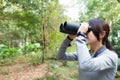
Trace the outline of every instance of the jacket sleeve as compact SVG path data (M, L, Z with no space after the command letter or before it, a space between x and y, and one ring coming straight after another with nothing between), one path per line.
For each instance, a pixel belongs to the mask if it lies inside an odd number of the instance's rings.
M80 70L87 71L87 72L90 71L99 71L111 68L115 68L117 65L117 60L118 58L116 54L111 51L105 51L104 54L101 55L95 58L92 58L86 45L86 42L84 37L82 36L80 36L76 38L76 45L78 57L78 61Z
M68 47L71 41L69 39L65 38L65 39L61 45L56 56L56 59L63 60L77 60L77 56L76 52L71 52L67 53L66 50Z

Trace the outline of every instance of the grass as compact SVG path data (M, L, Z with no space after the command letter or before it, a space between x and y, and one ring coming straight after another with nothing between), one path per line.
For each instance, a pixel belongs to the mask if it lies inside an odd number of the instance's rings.
M77 62L73 61L69 62L65 62L56 60L46 59L45 57L45 63L48 64L48 72L45 77L41 78L35 78L32 80L76 80L78 75L77 75L78 73ZM0 68L0 72L2 76L2 74L5 75L9 75L11 71L12 70L5 69L4 67L6 66L20 64L24 64L26 63L33 66L39 65L41 64L41 60L39 54L35 55L31 54L27 54L23 55L24 54L20 55L19 55L12 58L6 59L4 60L1 67ZM17 71L21 71L25 69L21 69L24 67L16 67L20 70Z
M0 67L0 74L7 75L10 73L9 69L3 68L5 67Z
M49 72L45 77L41 78L35 78L31 80L77 80L78 76L78 69L77 62L74 61L70 62L65 62L65 63L60 61L51 60L47 60L46 62L48 65L48 70ZM66 63L66 66L62 66L65 64Z
M44 63L48 64L48 72L44 77L40 78L35 78L31 80L77 80L78 76L78 69L77 62L73 61L75 62L67 62L66 61L66 66L63 66L65 63L60 61L52 60L48 60Z

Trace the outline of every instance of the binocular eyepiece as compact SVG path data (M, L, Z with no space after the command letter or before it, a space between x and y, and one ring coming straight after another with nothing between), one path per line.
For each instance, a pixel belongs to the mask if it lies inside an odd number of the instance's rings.
M68 34L71 34L76 35L78 30L80 26L81 25L77 24L65 21L63 25L63 23L61 23L60 28L60 32ZM91 27L88 27L88 32L92 31L91 30Z

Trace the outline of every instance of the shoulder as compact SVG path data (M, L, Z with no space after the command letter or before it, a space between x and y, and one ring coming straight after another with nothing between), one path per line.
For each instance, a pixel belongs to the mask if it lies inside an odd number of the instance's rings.
M114 61L116 63L118 60L118 56L116 52L108 49L106 49L102 54L108 58L112 61Z
M103 51L101 55L111 56L112 57L116 57L117 59L118 56L116 52L108 49L107 49Z
M117 53L116 52L112 50L107 49L106 48L105 53L109 55L118 57Z

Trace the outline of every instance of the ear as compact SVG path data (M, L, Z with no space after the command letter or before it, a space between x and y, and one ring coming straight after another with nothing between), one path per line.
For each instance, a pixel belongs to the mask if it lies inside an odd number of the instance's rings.
M106 33L106 31L104 31L99 35L100 39L103 39L105 37Z

